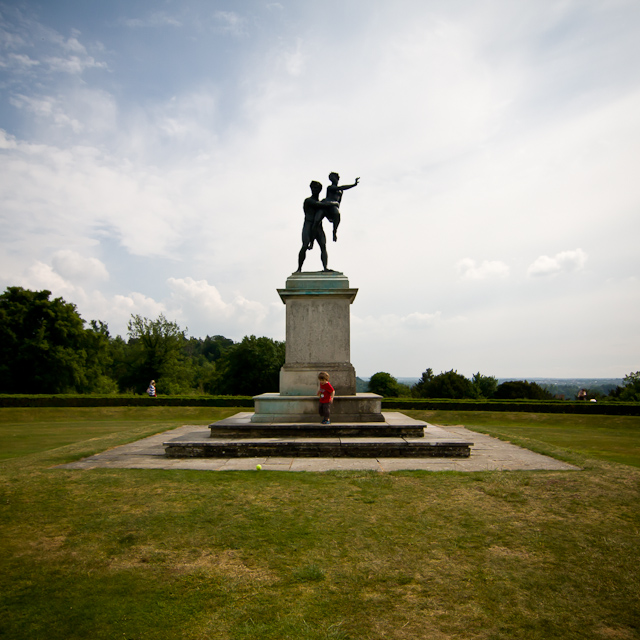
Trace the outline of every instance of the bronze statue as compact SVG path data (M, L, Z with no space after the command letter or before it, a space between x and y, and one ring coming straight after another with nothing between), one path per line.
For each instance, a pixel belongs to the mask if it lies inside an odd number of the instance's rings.
M324 271L331 271L327 265L328 257L326 247L326 239L322 225L322 219L324 212L339 207L339 201L319 201L320 193L322 189L322 184L313 180L310 184L312 195L305 199L303 206L305 217L302 233L302 247L299 253L298 266L296 273L301 272L306 255L307 250L312 247L314 240L317 241L321 251L321 258ZM316 219L319 215L319 223L316 225Z
M316 224L321 224L322 216L326 217L333 225L333 241L337 242L337 229L340 223L340 213L339 208L344 190L350 189L358 185L360 178L356 178L354 184L348 185L337 185L340 177L335 171L328 175L331 183L327 188L325 199L321 202L337 202L338 204L327 211L319 211L316 218Z

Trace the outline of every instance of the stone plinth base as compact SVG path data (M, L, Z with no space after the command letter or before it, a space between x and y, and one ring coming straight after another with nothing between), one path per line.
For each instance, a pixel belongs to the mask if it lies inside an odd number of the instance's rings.
M254 397L255 412L250 421L256 423L320 423L321 419L318 413L318 396L289 396L276 393L267 393ZM331 421L336 423L341 422L353 423L366 422L383 422L384 418L381 412L381 395L369 393L359 393L351 396L335 396L331 411Z
M280 394L284 396L304 396L315 395L318 388L318 375L320 371L330 371L330 382L336 391L336 395L354 395L356 391L356 375L355 368L349 363L313 363L311 364L285 364L280 371Z
M286 288L277 290L286 307L286 348L285 363L281 370L279 390L282 395L291 396L315 395L318 387L318 372L327 371L337 395L346 396L356 394L356 372L350 361L350 306L357 293L357 289L350 288L348 279L341 272L306 272L293 274L287 278Z
M333 422L329 425L293 422L289 423L260 423L251 421L252 413L237 414L209 425L211 438L328 438L397 438L401 437L424 438L425 423L421 421L412 419L400 413L383 413L383 422L359 422L355 423Z
M449 434L443 437L438 429L431 433L428 424L395 412L383 414L384 425L342 424L331 424L332 429L318 425L297 425L303 428L319 430L316 436L308 435L301 437L297 434L286 436L277 434L284 430L295 429L296 425L257 425L251 422L251 413L246 412L210 425L211 437L193 437L197 434L188 434L163 443L166 456L172 458L246 458L279 457L344 458L468 458L473 443ZM367 427L391 429L396 435L378 437L352 436L359 430ZM417 429L416 436L399 436L401 428ZM356 429L349 435L336 435L338 429ZM251 432L255 430L261 431L256 436ZM226 429L229 435L223 435Z

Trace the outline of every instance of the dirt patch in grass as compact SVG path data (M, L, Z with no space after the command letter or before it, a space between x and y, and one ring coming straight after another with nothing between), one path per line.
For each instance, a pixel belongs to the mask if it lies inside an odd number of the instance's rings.
M111 570L127 570L160 564L164 570L176 574L200 573L214 575L225 579L255 583L265 584L274 583L278 579L272 572L264 568L249 567L243 560L240 553L236 550L227 549L216 552L193 549L187 552L183 552L158 548L152 545L141 545L129 549L121 555L109 558L108 565Z

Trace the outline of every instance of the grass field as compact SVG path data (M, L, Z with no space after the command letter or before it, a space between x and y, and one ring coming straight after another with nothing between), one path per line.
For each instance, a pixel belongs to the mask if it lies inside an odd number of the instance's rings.
M0 638L21 639L304 639L627 639L640 638L640 514L640 419L526 414L415 412L438 424L463 424L556 455L583 468L573 472L400 472L385 474L370 472L292 473L280 472L219 472L100 469L73 472L54 466L185 423L204 424L236 412L232 409L153 408L131 409L0 409L0 446L5 458L0 464Z
M407 415L439 425L452 425L463 424L468 428L514 442L539 452L563 457L563 449L591 457L640 467L640 417L632 416L591 416L585 415L502 413L476 411L470 412L436 411L405 411Z

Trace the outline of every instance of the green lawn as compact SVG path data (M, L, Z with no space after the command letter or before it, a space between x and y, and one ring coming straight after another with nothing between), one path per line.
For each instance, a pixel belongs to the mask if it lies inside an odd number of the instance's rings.
M544 445L547 445L596 458L640 467L640 416L617 416L491 412L415 411L405 411L409 415L435 424L446 425L463 424L468 428L516 442L544 453L558 453Z
M112 434L131 434L130 441L185 424L207 424L239 412L237 408L157 407L107 407L99 408L0 408L0 460L48 450Z
M237 410L219 409L142 408L138 409L0 409L0 439L10 456L0 464L0 639L91 639L359 640L640 639L640 469L600 458L617 454L616 430L624 430L630 450L638 447L638 422L607 423L608 435L590 455L597 426L588 421L579 426L566 416L491 415L439 413L429 419L440 424L469 424L559 455L583 468L577 472L333 472L325 473L166 471L113 469L65 470L54 466L183 423L205 424ZM45 450L35 450L40 434L51 437Z

